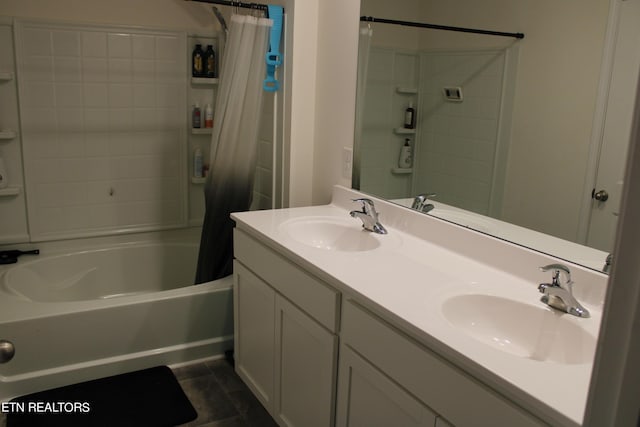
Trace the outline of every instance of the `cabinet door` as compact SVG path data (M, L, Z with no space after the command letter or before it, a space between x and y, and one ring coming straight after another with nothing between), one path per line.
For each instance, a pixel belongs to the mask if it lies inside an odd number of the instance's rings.
M267 409L272 410L274 393L274 369L275 351L274 347L275 325L275 291L241 264L234 260L234 346L235 368L238 374Z
M276 417L281 425L303 427L328 427L333 425L334 413L337 349L337 337L319 324L279 294L276 298L276 389L280 391L276 396Z
M338 401L336 427L386 427L390 426L417 427L434 427L436 420L436 415L428 408L409 394L372 365L358 355L348 347L343 345L340 354L340 364L338 386Z

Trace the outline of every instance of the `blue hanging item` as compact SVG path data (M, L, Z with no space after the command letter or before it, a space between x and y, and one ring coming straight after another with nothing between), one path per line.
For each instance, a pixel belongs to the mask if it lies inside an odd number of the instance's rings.
M274 92L279 89L279 83L275 78L275 73L276 69L282 62L282 58L279 49L282 30L283 16L283 7L280 6L268 5L268 16L273 22L270 32L269 50L266 55L266 77L263 84L264 91Z

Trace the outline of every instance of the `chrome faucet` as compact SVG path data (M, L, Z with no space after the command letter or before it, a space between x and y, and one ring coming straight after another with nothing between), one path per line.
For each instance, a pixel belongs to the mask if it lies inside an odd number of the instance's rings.
M426 194L421 194L415 197L413 202L411 208L418 211L426 213L434 209L434 204L428 203L428 198L437 196L435 193L424 193Z
M380 234L387 234L387 230L380 223L378 219L378 214L372 200L367 198L359 198L352 201L362 203L362 210L354 210L349 213L353 218L358 218L362 221L364 229Z
M590 317L590 312L578 302L573 295L572 290L573 283L569 268L561 264L552 264L539 268L543 271L547 271L552 270L552 283L541 283L538 288L540 292L544 294L541 298L542 302L554 308L576 316L586 318Z
M605 263L603 267L602 272L606 274L609 274L611 270L613 259L613 253L609 253L606 258Z

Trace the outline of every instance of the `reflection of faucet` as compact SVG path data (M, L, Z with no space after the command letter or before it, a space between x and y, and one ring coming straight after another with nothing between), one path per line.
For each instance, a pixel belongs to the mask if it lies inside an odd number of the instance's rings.
M611 269L611 267L613 260L613 255L611 252L606 258L605 263L603 267L602 272L609 274Z
M362 210L354 210L350 212L350 215L355 218L356 217L360 219L363 223L363 228L370 231L380 234L387 234L386 229L379 223L378 218L378 214L375 208L374 204L372 200L367 198L359 198L352 201L362 203Z
M589 318L590 314L574 297L572 293L572 282L569 268L561 264L551 264L540 268L543 271L553 270L551 284L546 283L540 284L538 288L540 292L544 294L541 298L542 302L554 308L568 313L578 317ZM562 274L564 277L564 284L560 277Z
M426 202L428 202L428 198L437 196L435 193L427 193L425 194L421 194L415 197L411 207L413 209L426 213L434 209L434 205Z

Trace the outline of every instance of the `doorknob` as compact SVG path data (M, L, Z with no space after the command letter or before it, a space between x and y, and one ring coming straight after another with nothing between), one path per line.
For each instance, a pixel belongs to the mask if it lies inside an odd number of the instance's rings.
M608 191L602 190L596 192L595 189L592 192L592 198L598 201L603 202L607 201L609 196L607 192Z

